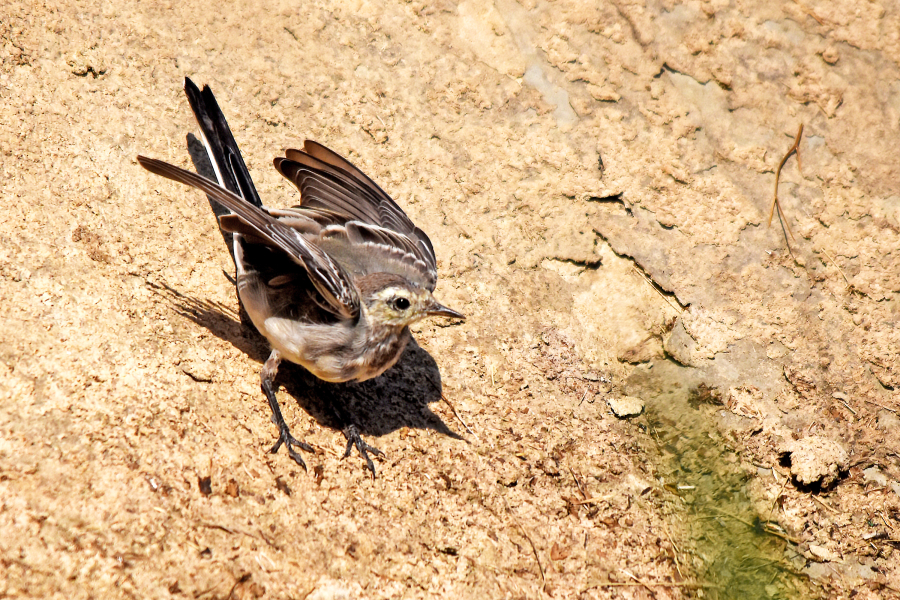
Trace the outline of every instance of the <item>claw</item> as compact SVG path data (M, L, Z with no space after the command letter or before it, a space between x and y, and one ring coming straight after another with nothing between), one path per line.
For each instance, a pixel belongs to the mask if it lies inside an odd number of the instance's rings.
M279 450L282 444L286 446L289 456L300 466L305 470L307 469L306 465L301 456L294 448L295 446L307 452L315 452L314 448L307 443L296 439L290 432L287 426L281 428L279 438L270 450L270 453L274 454Z
M343 430L343 433L347 439L347 444L345 452L342 458L347 458L351 453L353 447L355 447L366 461L368 470L371 472L374 480L376 473L374 464L368 453L370 451L376 455L385 456L382 451L366 443L361 437L355 425L350 425Z

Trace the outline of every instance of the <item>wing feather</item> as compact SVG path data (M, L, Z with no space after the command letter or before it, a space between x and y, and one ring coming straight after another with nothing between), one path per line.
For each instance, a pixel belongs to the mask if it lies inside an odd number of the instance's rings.
M281 249L295 262L306 269L313 284L335 313L346 318L353 318L359 314L359 298L349 276L341 265L300 233L269 214L263 209L248 202L234 193L201 176L161 161L139 156L138 161L147 170L167 178L198 188L234 213L251 228L256 236Z
M345 226L348 230L347 240L351 242L357 238L363 238L367 251L374 253L368 262L370 268L378 269L378 258L387 260L386 266L394 265L394 249L409 254L411 258L402 260L402 275L408 276L411 267L415 274L411 279L433 291L437 278L436 259L432 243L426 234L414 225L405 213L382 189L350 162L321 144L307 140L303 150L288 149L285 158L275 158L275 167L301 191L301 204L296 210L324 210L330 213L346 215ZM339 239L332 234L332 243Z

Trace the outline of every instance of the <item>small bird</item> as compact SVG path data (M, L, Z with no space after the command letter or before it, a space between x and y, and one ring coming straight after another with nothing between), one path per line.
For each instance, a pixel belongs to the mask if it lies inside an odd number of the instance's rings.
M208 197L227 242L230 238L239 300L256 329L268 340L272 350L261 371L261 384L280 434L270 452L275 453L283 443L292 459L307 468L297 448L313 452L313 447L293 437L282 415L273 382L282 359L299 364L320 379L330 382L364 381L379 376L397 362L411 338L409 326L426 317L465 319L464 315L437 302L432 294L437 281L436 258L431 241L381 188L349 161L317 142L306 140L302 150L290 149L274 160L274 167L301 191L301 204L284 210L263 206L230 129L209 86L200 89L187 77L183 85L218 182L158 160L138 155L137 160L148 171L202 190ZM342 430L347 439L345 459L356 446L374 477L375 469L368 452L383 454L363 441L354 423Z

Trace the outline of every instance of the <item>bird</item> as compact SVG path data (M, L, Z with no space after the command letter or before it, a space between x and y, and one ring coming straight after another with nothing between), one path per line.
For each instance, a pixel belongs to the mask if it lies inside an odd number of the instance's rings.
M305 140L302 149L289 149L274 159L274 167L301 191L300 205L279 209L263 205L227 121L208 85L201 89L186 77L183 88L198 124L217 181L159 160L138 155L137 162L150 172L206 192L233 258L236 272L234 279L240 304L256 330L267 340L272 350L261 370L261 388L268 401L279 436L269 452L276 453L283 444L296 464L307 468L298 449L311 452L315 449L293 436L282 414L276 394L275 378L282 360L300 365L319 379L328 382L365 381L379 376L396 364L412 337L408 326L431 316L463 320L465 315L438 302L433 295L438 278L434 245L382 188L342 156L315 141ZM344 458L356 447L374 478L375 470L370 454L384 454L363 440L356 424L351 423L342 429L347 442Z

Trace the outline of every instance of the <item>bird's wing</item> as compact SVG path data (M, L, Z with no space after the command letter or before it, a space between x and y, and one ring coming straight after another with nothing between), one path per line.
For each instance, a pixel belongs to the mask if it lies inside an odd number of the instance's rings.
M349 275L343 267L298 230L283 223L260 207L254 205L228 190L201 176L162 161L138 156L138 162L150 172L199 189L234 213L251 228L255 237L283 251L307 271L313 284L335 313L346 318L353 318L359 314L359 297Z
M398 205L373 181L348 161L322 145L311 141L305 141L304 150L288 150L285 158L276 158L274 162L277 169L297 186L301 193L301 209L315 209L346 215L347 236L362 239L367 246L367 251L380 255L395 255L398 250L411 255L407 262L414 267L414 276L409 279L433 290L437 279L436 258L430 239L422 230L416 227ZM377 265L373 257L372 263Z
M334 225L324 228L314 242L322 249L356 275L360 276L378 272L395 274L430 291L434 290L436 282L436 273L420 257L413 246L413 242L408 238L391 230L361 223L357 221L351 221L341 225Z
M346 215L322 209L308 209L303 206L287 209L270 209L269 213L283 223L302 233L305 237L339 263L355 277L381 272L392 273L433 292L436 282L436 272L422 258L415 241L393 230L353 220Z

